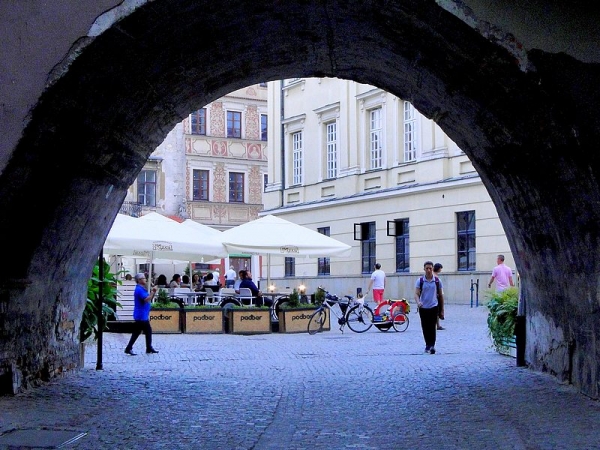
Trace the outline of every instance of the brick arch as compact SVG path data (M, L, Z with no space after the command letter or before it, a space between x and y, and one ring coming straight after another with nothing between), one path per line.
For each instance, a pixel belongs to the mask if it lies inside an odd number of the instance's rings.
M126 192L149 155L176 123L191 111L234 90L256 82L291 77L332 76L375 85L413 103L425 115L435 120L470 157L495 203L523 279L530 333L527 352L530 365L571 381L591 396L598 396L599 348L594 340L599 334L597 282L599 267L593 256L598 248L600 214L596 149L600 127L595 109L598 102L598 66L539 51L519 52L507 50L430 1L378 2L268 2L218 2L156 1L142 6L86 45L58 80L48 87L33 109L29 123L0 179L1 228L9 238L5 250L12 262L0 275L3 322L0 343L1 390L17 390L34 380L73 366L77 355L76 329L85 298L85 281Z

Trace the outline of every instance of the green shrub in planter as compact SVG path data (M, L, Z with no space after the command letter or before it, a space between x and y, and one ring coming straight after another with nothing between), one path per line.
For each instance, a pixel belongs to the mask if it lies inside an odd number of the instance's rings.
M489 334L496 350L500 350L502 347L506 347L508 341L512 341L514 339L516 319L518 310L518 291L516 287L511 287L501 292L494 292L490 294L490 299L487 305L489 312L487 320Z
M98 326L98 310L97 305L99 294L100 283L99 274L99 262L97 261L93 269L92 275L88 282L87 298L79 329L79 335L80 342L84 342L91 336L97 339L99 333ZM118 295L117 286L123 283L117 276L123 272L114 273L110 273L110 265L103 259L104 279L102 285L103 303L102 308L103 322L104 324L103 331L108 329L106 325L108 317L115 314L116 309L121 306L117 299Z

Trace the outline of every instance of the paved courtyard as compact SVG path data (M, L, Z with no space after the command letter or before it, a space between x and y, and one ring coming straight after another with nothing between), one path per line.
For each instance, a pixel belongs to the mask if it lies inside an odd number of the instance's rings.
M130 335L104 334L103 370L96 371L96 347L87 348L85 368L55 380L31 392L14 397L0 397L0 449L39 441L48 448L60 441L64 448L85 449L432 449L600 449L600 403L586 398L550 376L515 367L515 359L497 354L491 347L486 326L487 308L447 304L445 330L438 332L437 355L423 354L424 346L417 314L413 312L407 332L369 330L366 334L342 333L334 325L331 331L313 336L307 334L231 335L155 335L154 343L160 354L146 356L142 336L136 344L137 357L122 353Z

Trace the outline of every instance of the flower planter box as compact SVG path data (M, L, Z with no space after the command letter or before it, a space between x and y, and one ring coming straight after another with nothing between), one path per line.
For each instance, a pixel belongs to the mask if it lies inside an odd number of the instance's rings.
M220 308L192 308L184 310L184 333L215 334L224 333L224 321L223 310Z
M178 308L152 308L150 312L150 323L153 333L181 333L182 329L181 310Z
M512 338L514 339L504 339L503 341L503 345L499 346L497 350L500 354L516 358L516 338Z
M308 323L312 315L316 310L316 308L296 308L292 309L281 309L279 315L279 332L286 333L302 333L307 332L308 327ZM327 314L326 324L329 328L329 318Z
M227 310L228 329L231 334L262 334L271 333L271 318L269 309L247 308L232 308Z

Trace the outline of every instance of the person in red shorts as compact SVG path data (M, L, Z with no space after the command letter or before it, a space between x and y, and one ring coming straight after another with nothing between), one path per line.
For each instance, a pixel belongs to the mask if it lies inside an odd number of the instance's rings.
M383 298L386 280L386 276L379 263L375 263L375 271L371 274L371 278L367 290L367 295L372 289L374 301L378 304L382 303L384 300Z

